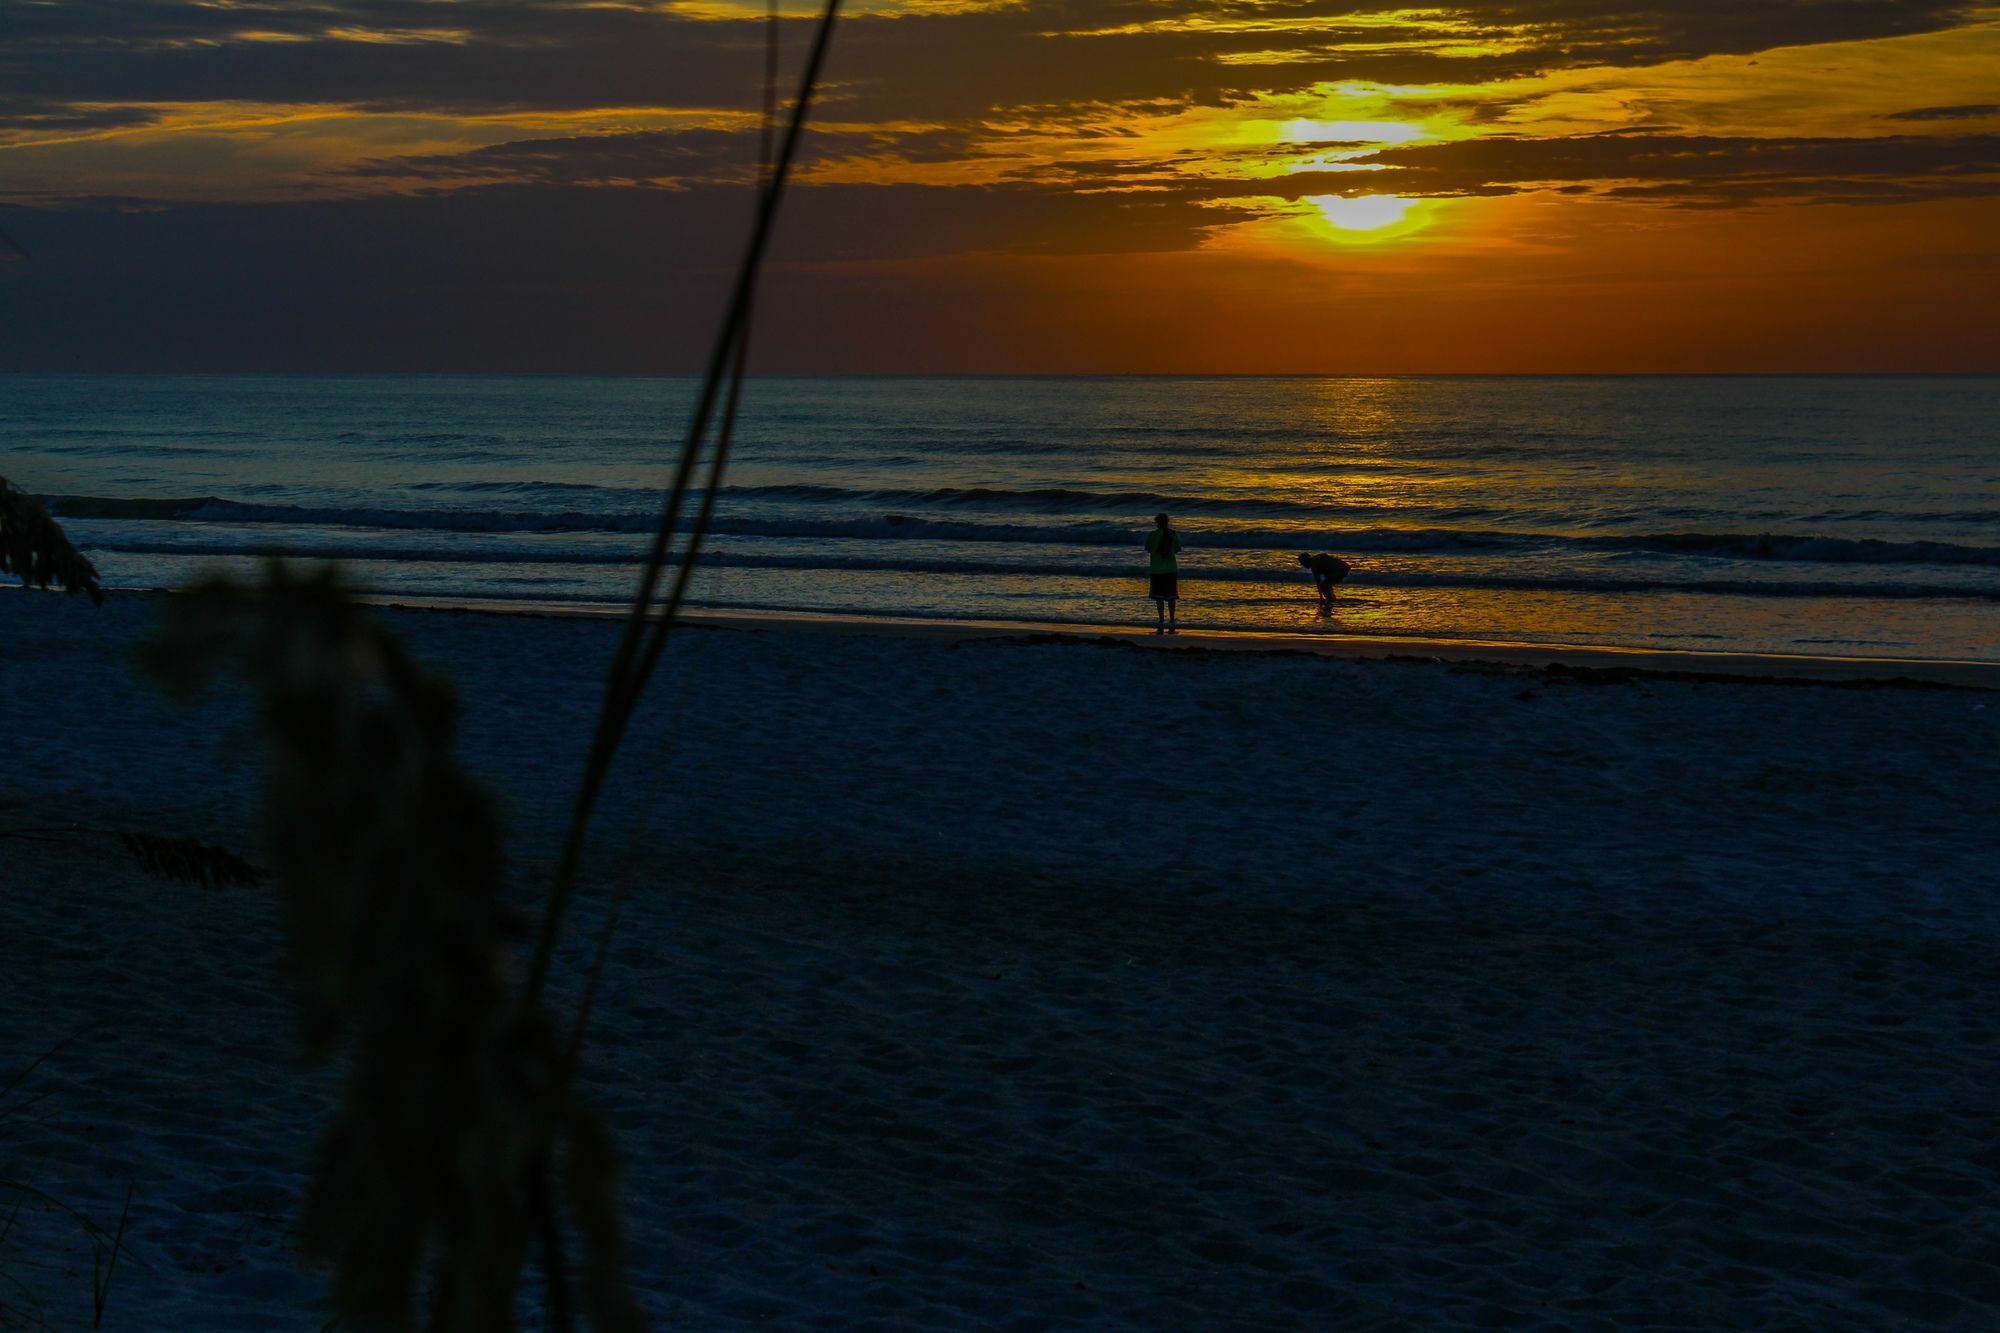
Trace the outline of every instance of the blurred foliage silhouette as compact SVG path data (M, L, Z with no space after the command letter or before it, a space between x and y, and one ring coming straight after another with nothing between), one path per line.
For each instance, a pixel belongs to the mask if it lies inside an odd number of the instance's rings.
M53 584L71 594L84 593L96 604L102 604L103 594L94 565L73 547L59 525L47 513L39 501L0 477L0 574L15 574L26 585L47 589Z
M455 700L449 682L422 669L329 570L302 574L274 560L259 584L212 577L167 602L162 632L145 650L146 665L172 693L191 697L232 666L253 691L267 754L263 774L263 843L282 909L287 969L312 1057L346 1056L343 1100L319 1145L300 1230L308 1254L332 1262L335 1306L342 1320L360 1327L496 1330L513 1327L527 1248L542 1247L551 1315L568 1323L562 1209L584 1252L581 1309L596 1329L625 1330L641 1325L624 1273L615 1158L608 1134L563 1091L556 1074L563 1055L551 1025L519 1003L510 971L500 822L492 798L460 769L454 753Z
M120 832L117 836L144 873L167 881L219 888L256 886L263 877L254 866L230 851L188 839L137 832Z
M782 138L773 143L776 13L770 14L759 196L750 235L607 682L603 705L523 984L513 983L500 824L493 799L459 768L454 751L455 702L449 682L421 668L329 568L305 572L273 560L258 583L212 576L169 600L144 663L170 693L190 698L233 670L253 692L265 748L262 809L264 853L280 901L287 971L311 1058L346 1062L342 1101L317 1148L300 1229L305 1252L332 1264L335 1313L343 1327L488 1331L514 1328L529 1247L540 1248L551 1328L572 1325L566 1237L582 1247L576 1307L595 1329L618 1333L643 1326L626 1274L615 1143L570 1093L618 910L608 914L570 1031L559 1039L541 998L604 781L687 591L725 472L741 391L756 284L830 43L841 0L826 1ZM96 573L33 498L0 482L0 571L102 600ZM260 872L232 854L188 840L125 833L125 844L148 874L202 884L253 883ZM705 485L669 588L659 586L705 454Z

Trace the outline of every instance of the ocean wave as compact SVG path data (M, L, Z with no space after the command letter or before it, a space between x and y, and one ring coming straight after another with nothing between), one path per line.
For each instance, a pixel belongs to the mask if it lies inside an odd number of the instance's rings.
M447 431L430 431L416 432L347 430L334 433L331 438L342 443L351 443L404 445L413 444L504 445L509 443L504 437L488 433Z
M1963 599L2000 603L2000 590L1941 584L1774 579L1761 580L1599 576L1569 572L1550 574L1356 569L1344 586L1424 589L1474 588L1496 590L1600 594L1667 593L1789 598L1878 598L1898 600ZM636 545L627 549L582 548L557 551L492 548L462 551L439 546L413 547L311 543L280 547L243 544L129 542L92 546L91 553L168 556L190 559L253 558L280 553L290 558L365 563L485 566L520 564L547 569L568 566L638 566L642 554ZM971 558L934 558L842 554L822 551L809 555L711 550L702 556L704 567L994 577L1026 581L1041 579L1135 581L1141 577L1132 563L1030 562ZM1306 584L1298 567L1288 560L1265 567L1239 566L1187 572L1188 586Z
M1841 582L1817 580L1772 580L1596 577L1568 575L1554 577L1432 574L1410 571L1384 571L1375 575L1352 575L1347 583L1365 586L1425 588L1469 587L1501 590L1604 594L1637 593L1682 593L1730 596L1788 598L1841 598L1911 600L1956 599L2000 603L2000 590L1946 585L1891 582Z
M245 503L210 497L179 499L112 499L92 497L53 497L50 510L61 518L369 529L388 531L530 535L651 532L659 521L653 512L521 511L305 506ZM1115 521L1012 523L929 518L901 512L845 517L716 517L711 530L722 535L809 540L888 540L1130 547L1143 540L1144 526ZM1279 528L1235 527L1182 531L1188 548L1297 550L1328 545L1346 550L1430 552L1510 549L1549 540L1538 536L1485 530L1331 529L1301 527Z
M2000 548L1941 542L1758 533L1598 533L1583 535L1451 527L1406 528L1305 526L1284 527L1233 526L1182 530L1189 549L1288 550L1323 548L1348 553L1447 554L1568 549L1619 555L1675 555L1737 560L1839 564L1911 564L2000 566ZM589 511L416 509L252 504L212 497L154 498L61 496L49 498L51 511L63 518L361 528L380 530L508 534L635 533L652 531L658 519L652 511L596 512ZM943 542L1131 546L1141 541L1144 527L1117 521L1018 523L940 519L900 513L843 517L718 517L712 529L719 534L801 540L921 540ZM1138 493L1142 513L1161 497Z
M892 507L955 511L1148 516L1155 512L1312 520L1377 517L1452 523L1481 522L1509 529L1566 530L1623 541L1628 530L1659 520L1814 524L1893 523L2000 523L2000 509L1922 510L1830 509L1807 513L1781 509L1724 509L1706 506L1603 509L1566 513L1546 509L1467 504L1416 507L1396 500L1304 499L1241 495L1196 495L1145 490L1098 490L1056 486L1026 488L863 486L817 482L728 486L726 499L807 506ZM415 510L339 509L326 505L253 514L244 502L209 496L169 499L57 496L50 500L64 516L300 522L302 514L332 523L347 514L365 527L368 514L390 514L379 526L418 527L431 522L421 515L440 514L435 526L470 531L489 523L493 530L585 530L595 524L619 531L650 524L661 494L657 487L540 480L410 482L401 489L426 495L511 498L521 507L501 512L427 507ZM1667 534L1649 538L1663 543L1728 541L1742 548L1779 539L1760 534ZM608 508L623 498L631 512L571 511L556 506L604 500ZM291 488L277 484L248 490Z
M1906 563L2000 565L2000 547L1983 547L1933 541L1896 541L1868 538L1838 538L1775 534L1674 533L1590 538L1585 543L1602 548L1672 554L1705 555L1740 559L1852 564Z
M1198 513L1315 517L1386 513L1389 507L1379 503L1292 500L1242 496L1197 496L1144 491L1098 491L1059 487L1019 489L972 487L896 488L858 488L813 484L728 487L723 494L733 498L838 504L887 504L950 509L1042 513L1125 513L1147 515L1164 510L1179 515ZM1471 519L1502 517L1504 512L1485 506L1466 505L1431 511L1432 516Z
M368 528L381 530L516 533L551 532L650 532L658 522L653 513L593 513L588 511L411 509L364 506L314 506L248 503L211 496L169 498L137 497L45 496L49 511L58 518Z

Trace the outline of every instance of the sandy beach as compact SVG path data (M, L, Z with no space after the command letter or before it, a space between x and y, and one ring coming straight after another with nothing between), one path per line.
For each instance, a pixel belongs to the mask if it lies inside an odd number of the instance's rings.
M1417 662L1031 636L843 633L738 620L683 631L632 737L559 978L572 985L614 875L631 885L584 1087L621 1139L636 1282L661 1325L944 1328L1507 1327L1990 1328L2000 1323L2000 1063L1991 986L2000 697L1970 677L1886 686L1663 676L1483 657ZM0 1079L71 1037L20 1089L41 1101L0 1123L0 1163L107 1226L131 1186L130 1254L111 1290L106 1329L320 1327L324 1277L297 1265L290 1227L330 1078L301 1070L268 892L190 888L142 878L113 840L0 841ZM117 596L104 606L0 593L0 690L10 745L0 822L170 832L256 854L253 733L240 698L169 707L128 666L155 599ZM460 682L466 761L507 799L517 899L529 906L545 882L616 630L593 619L384 609L408 642ZM0 1309L61 1328L89 1325L91 1250L71 1221L31 1204L0 1247Z

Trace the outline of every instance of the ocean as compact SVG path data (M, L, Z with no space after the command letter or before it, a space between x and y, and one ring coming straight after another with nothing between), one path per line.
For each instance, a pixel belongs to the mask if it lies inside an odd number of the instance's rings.
M747 385L738 442L695 600L708 606L1086 623L1150 621L1141 539L1161 509L1181 528L1184 626L1849 655L2000 659L2000 377L1414 378L765 378ZM617 602L628 596L696 385L689 379L549 377L142 377L0 376L0 470L44 498L113 587L165 587L272 552L339 561L357 586L389 594L567 603ZM1325 550L1355 565L1330 615L1323 617L1297 553Z

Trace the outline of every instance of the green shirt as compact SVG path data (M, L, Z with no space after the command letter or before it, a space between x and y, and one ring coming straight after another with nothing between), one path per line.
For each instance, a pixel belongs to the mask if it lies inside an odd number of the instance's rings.
M1170 529L1156 529L1146 537L1145 545L1150 557L1149 574L1161 574L1178 572L1175 556L1180 550L1182 545L1178 534Z

